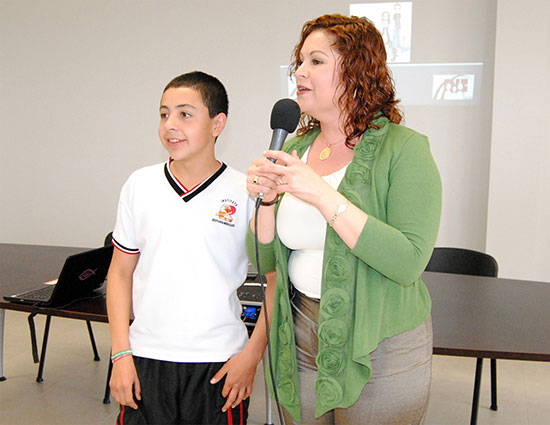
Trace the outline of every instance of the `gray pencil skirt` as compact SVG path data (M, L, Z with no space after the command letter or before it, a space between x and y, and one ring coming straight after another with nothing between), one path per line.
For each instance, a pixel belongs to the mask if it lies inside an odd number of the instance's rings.
M432 327L431 316L419 327L383 340L371 354L372 368L372 375L355 404L347 409L337 408L324 414L320 418L315 418L315 382L317 375L317 369L315 361L318 349L318 328L319 300L308 297L295 290L291 302L295 331L300 389L302 417L302 424L359 425L367 424L380 425L390 424L395 425L422 424L428 403L431 378L432 340ZM284 411L285 424L297 424L286 411Z

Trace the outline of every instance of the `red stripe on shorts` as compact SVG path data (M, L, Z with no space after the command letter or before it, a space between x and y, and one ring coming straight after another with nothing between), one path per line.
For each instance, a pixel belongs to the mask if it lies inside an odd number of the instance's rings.
M241 401L240 406L240 425L243 425L243 405Z
M120 422L116 425L123 425L124 421L124 410L125 406L123 404L121 407L120 420Z
M227 411L228 419L228 425L233 425L232 415L232 411L231 406L230 409L229 407Z

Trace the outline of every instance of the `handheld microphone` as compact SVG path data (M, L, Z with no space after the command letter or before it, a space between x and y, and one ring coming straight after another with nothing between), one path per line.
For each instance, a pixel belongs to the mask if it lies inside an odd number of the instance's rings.
M288 98L286 99L281 99L274 104L271 115L270 126L273 132L269 150L281 150L288 134L294 132L298 124L301 113L299 105L293 100ZM273 163L276 159L269 158Z
M271 115L270 126L273 132L269 148L269 150L281 150L288 134L294 132L298 124L301 113L299 105L292 99L284 98L286 99L281 99L274 104ZM263 193L260 193L256 201L256 208L258 208L263 198ZM272 158L267 158L274 163L276 160Z

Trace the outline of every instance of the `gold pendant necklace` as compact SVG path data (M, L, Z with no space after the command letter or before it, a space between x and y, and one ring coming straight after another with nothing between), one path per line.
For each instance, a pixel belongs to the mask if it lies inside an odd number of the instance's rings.
M337 145L338 145L343 142L341 141L333 143L326 143L324 140L320 139L321 142L326 145L326 147L322 149L319 155L319 160L323 161L327 160L330 156L332 152L332 151L331 147Z
M331 154L331 144L329 144L320 152L319 159L322 161L326 160Z

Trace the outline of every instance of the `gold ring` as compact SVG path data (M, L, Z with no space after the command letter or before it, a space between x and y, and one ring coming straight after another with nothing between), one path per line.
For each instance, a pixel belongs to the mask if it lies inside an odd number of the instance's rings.
M255 176L253 180L253 183L257 185L259 184L259 176Z

